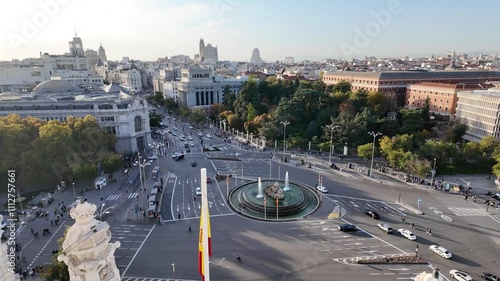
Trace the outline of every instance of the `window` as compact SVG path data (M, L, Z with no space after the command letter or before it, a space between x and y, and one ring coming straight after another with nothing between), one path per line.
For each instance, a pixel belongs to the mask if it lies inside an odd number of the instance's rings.
M136 132L142 131L142 118L140 116L136 116L134 119L135 131Z

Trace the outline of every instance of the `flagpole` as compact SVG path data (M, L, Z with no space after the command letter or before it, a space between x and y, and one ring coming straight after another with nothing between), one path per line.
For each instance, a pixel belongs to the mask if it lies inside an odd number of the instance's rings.
M278 207L279 209L278 205L279 207L279 202L277 198L276 200L276 210L277 208L276 215L276 221L278 221Z
M201 212L203 232L202 233L202 240L203 250L202 257L204 276L204 281L210 281L209 255L209 243L208 239L209 227L208 218L209 220L207 193L207 180L201 180L202 202L202 207ZM207 172L206 168L201 168L201 179L207 179Z

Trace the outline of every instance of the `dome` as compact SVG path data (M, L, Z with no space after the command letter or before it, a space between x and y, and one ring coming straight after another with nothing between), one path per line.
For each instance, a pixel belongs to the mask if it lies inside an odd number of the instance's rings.
M19 93L15 92L3 92L5 93L0 93L0 100L19 100L21 99L21 95Z
M48 80L39 84L34 88L33 92L36 94L62 93L75 93L83 92L83 90L79 87L67 81L63 80Z

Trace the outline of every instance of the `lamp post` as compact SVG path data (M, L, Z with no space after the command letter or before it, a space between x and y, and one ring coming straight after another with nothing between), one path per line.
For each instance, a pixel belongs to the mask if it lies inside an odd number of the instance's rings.
M433 185L434 179L436 172L436 158L434 158L433 161L434 161L433 166L433 168L431 176L431 181L430 186L432 189Z
M75 185L74 181L72 184L74 196L75 201L76 199Z
M218 264L214 264L218 267L218 280L220 281L220 270L221 266L225 259L226 258L222 258L222 259ZM228 266L227 268L229 268Z
M372 177L373 170L374 154L375 145L376 137L382 135L382 133L378 132L376 133L372 131L368 133L373 136L372 154L372 156L370 170L370 175L368 176Z
M288 121L283 121L279 122L283 125L284 125L284 142L283 155L283 159L285 159L286 149L286 126L290 124L290 122Z
M105 203L102 203L100 210L98 214L99 215L99 219L102 221L103 214L108 213L108 210L110 210L114 208L114 206L109 207L103 210L103 209L105 205Z
M175 279L175 263L172 263L171 267L172 266L173 275L173 279Z
M333 164L332 163L332 157L333 135L333 130L337 128L339 128L339 126L335 126L332 124L328 125L326 125L326 128L330 130L331 134L330 135L330 148L329 161L329 165Z

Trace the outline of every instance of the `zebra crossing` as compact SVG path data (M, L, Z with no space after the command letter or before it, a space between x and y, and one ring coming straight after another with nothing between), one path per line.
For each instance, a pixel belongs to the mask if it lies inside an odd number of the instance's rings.
M122 193L117 193L119 194L115 194L109 195L106 199L106 201L112 201L124 198ZM138 194L138 192L134 192L136 193L130 193L127 197L126 199L133 199L137 198Z
M121 281L197 281L195 280L179 279L177 278L173 279L159 278L141 277L129 277L125 276L121 278Z
M491 215L483 209L479 208L468 208L458 207L460 208L454 207L449 207L447 208L457 216L486 216Z

